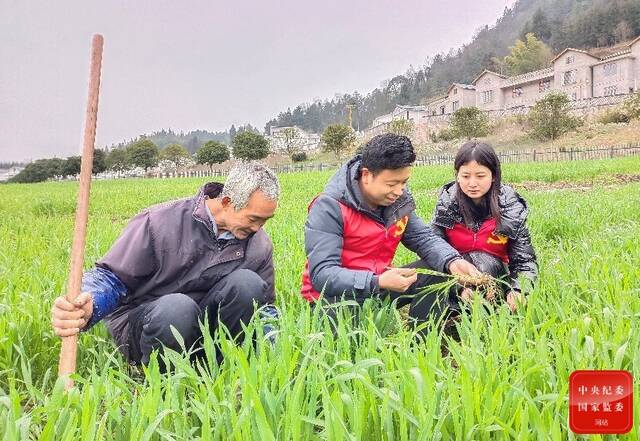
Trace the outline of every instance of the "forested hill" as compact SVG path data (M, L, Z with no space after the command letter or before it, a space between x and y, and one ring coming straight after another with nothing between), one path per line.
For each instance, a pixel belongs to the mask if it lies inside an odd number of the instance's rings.
M185 147L192 154L196 152L205 142L213 140L229 144L231 140L236 134L246 130L257 132L258 130L249 124L236 128L233 124L230 129L222 132L211 132L204 130L196 130L188 132L176 132L170 129L164 129L129 140L113 145L106 147L110 150L125 147L139 138L147 138L154 142L156 146L161 149L170 144L179 144Z
M288 109L266 123L265 132L269 133L269 127L296 125L313 132L319 133L331 123L344 123L347 119L347 105L353 104L353 127L363 129L369 126L375 117L390 112L398 104L416 105L445 92L452 80L469 84L484 68L500 72L504 67L500 62L517 39L523 38L526 33L532 32L556 53L567 47L586 48L609 46L629 39L640 34L640 0L518 0L511 9L505 8L504 13L492 27L488 26L479 29L470 43L446 54L438 54L427 59L424 65L410 68L403 74L391 78L365 96L356 92L338 95L334 99L301 104L292 109Z

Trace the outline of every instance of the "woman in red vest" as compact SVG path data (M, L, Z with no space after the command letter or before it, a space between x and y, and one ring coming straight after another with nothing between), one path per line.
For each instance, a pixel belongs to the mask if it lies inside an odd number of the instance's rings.
M512 311L516 310L519 304L524 303L525 296L532 287L537 275L537 259L526 224L526 220L529 210L526 202L514 189L501 183L501 171L499 158L490 145L476 141L469 141L461 146L454 161L456 180L444 186L440 192L431 226L435 233L443 238L467 260L472 263L481 271L503 279L502 291L506 293L506 301ZM459 296L464 301L468 301L474 292L466 287Z

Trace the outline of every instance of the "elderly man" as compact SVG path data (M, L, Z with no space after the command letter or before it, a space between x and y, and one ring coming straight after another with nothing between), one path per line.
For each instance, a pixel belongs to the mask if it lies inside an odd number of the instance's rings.
M187 348L197 345L201 337L199 322L207 315L211 332L215 332L221 322L236 338L242 334L242 325L248 323L254 314L255 307L272 303L274 299L274 274L271 241L262 227L274 214L279 196L279 184L273 172L259 162L237 164L230 172L225 184L207 183L194 197L164 203L145 209L131 220L110 250L83 278L83 292L73 305L62 296L55 300L52 310L53 327L58 336L68 336L90 327L103 318L110 333L129 362L147 364L153 351L165 347L180 351L180 346L173 334L171 326L179 332Z

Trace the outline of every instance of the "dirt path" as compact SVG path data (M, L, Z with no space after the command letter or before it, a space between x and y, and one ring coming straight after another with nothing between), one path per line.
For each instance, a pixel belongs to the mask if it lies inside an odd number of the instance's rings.
M595 185L607 187L631 183L640 182L640 174L616 174L612 175L601 176L589 181L578 182L562 181L552 182L528 181L510 184L515 188L534 191L576 190L585 192L590 191Z

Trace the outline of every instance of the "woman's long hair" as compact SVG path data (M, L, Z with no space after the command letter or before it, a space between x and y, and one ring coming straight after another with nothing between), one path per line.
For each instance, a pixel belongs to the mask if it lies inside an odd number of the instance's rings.
M499 159L493 148L488 144L475 141L468 141L461 146L458 151L454 161L454 167L456 174L456 181L460 167L472 161L476 161L479 164L488 168L491 172L493 181L489 190L483 197L483 201L490 210L491 216L495 220L498 227L501 220L500 209L498 201L501 185L501 168ZM455 196L461 211L465 224L469 227L473 225L472 205L474 204L473 200L463 193L458 184L458 190Z

